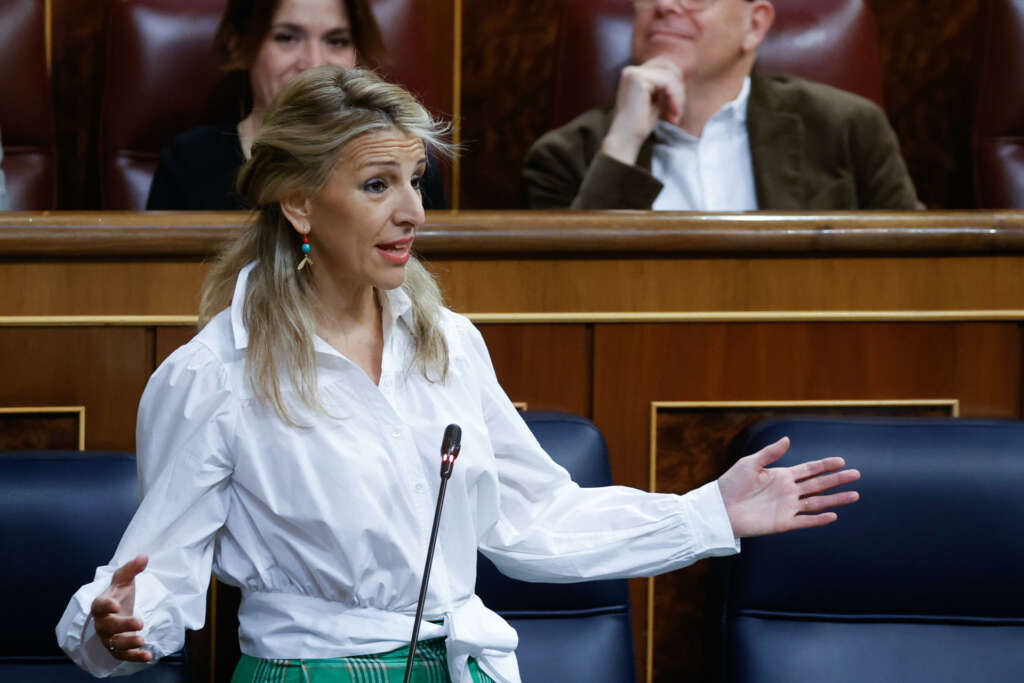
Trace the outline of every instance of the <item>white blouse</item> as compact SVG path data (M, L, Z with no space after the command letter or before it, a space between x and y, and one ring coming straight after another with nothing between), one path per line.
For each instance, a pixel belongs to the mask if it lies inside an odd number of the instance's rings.
M409 643L439 483L439 449L446 424L462 426L462 449L448 485L420 638L446 637L450 672L454 683L470 682L466 659L475 656L486 673L501 683L518 683L515 630L474 595L478 549L508 575L524 580L558 582L650 575L677 569L706 556L731 554L738 550L716 482L682 496L650 493L618 486L582 489L543 451L499 385L481 335L466 318L445 310L441 321L450 352L450 373L445 383L429 382L411 366L410 299L399 289L384 297L384 344L380 385L322 340L316 339L318 386L328 416L289 402L304 427L289 426L253 395L244 370L247 338L241 306L251 265L240 272L231 308L216 316L195 338L172 354L152 376L139 403L137 452L142 500L111 561L74 595L56 629L59 644L78 665L99 676L128 674L147 665L114 660L95 633L89 610L116 568L142 552L150 557L147 569L136 578L135 614L143 621L146 647L157 658L182 648L185 630L202 628L210 573L242 590L239 637L242 653L261 658L330 658L389 651Z

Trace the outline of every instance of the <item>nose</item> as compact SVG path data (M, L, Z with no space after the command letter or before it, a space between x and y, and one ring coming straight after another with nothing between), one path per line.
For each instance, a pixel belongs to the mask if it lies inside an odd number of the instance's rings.
M307 40L302 53L300 64L300 70L305 70L327 64L326 57L326 52L319 40Z
M425 212L423 206L421 193L414 188L411 184L407 183L403 189L401 199L394 218L396 223L406 229L418 229L425 221Z

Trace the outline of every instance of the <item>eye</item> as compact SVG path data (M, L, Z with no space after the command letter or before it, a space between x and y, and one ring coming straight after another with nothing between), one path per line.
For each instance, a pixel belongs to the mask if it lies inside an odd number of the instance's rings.
M286 45L295 42L296 38L294 34L286 32L282 32L274 35L273 38L274 42Z
M333 48L338 49L344 49L352 46L352 39L348 36L341 36L328 39L328 45Z
M383 193L388 188L387 184L381 178L373 178L364 183L363 190L375 194Z
M418 175L413 177L411 181L412 187L418 191L422 191L422 176Z

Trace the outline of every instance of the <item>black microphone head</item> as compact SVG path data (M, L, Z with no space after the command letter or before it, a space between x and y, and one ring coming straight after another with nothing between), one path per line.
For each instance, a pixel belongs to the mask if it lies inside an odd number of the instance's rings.
M449 424L445 430L442 442L441 451L442 455L450 455L452 459L458 456L461 446L461 429L459 425L455 424Z

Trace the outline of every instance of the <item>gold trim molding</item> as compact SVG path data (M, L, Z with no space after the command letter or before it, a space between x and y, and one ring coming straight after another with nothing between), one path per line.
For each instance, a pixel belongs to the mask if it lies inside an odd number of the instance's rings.
M649 491L657 492L656 472L657 468L657 424L659 409L688 408L698 409L717 408L793 408L828 407L949 407L951 416L955 418L960 416L960 399L944 399L811 400L720 401L652 401L650 405L649 454ZM654 615L655 577L648 577L647 584L646 629L647 633L645 659L646 683L653 683Z
M37 414L41 415L52 414L76 414L78 417L78 441L77 448L80 452L85 450L85 430L86 410L85 406L8 406L6 407L0 407L0 414Z

